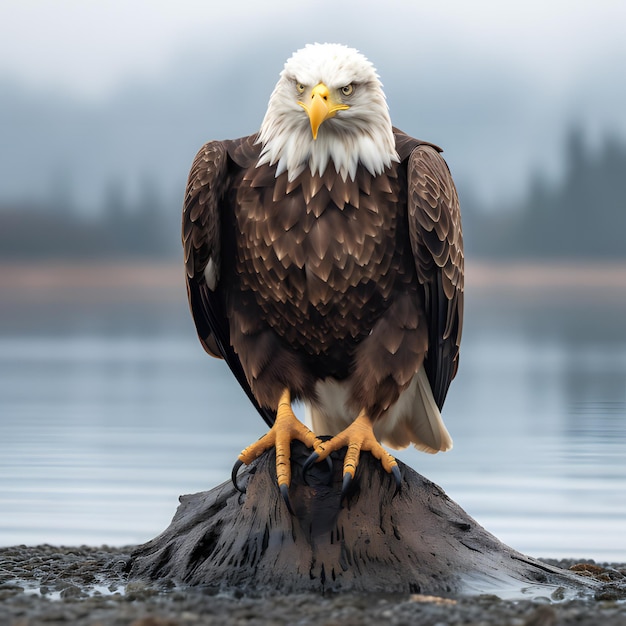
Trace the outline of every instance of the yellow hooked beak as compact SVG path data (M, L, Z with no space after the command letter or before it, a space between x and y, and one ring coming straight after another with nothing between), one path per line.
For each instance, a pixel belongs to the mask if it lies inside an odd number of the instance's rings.
M312 89L309 104L298 100L298 104L304 108L309 117L313 139L317 138L319 128L324 121L335 116L336 112L342 110L347 110L349 106L337 101L333 100L329 89L324 83L320 83Z

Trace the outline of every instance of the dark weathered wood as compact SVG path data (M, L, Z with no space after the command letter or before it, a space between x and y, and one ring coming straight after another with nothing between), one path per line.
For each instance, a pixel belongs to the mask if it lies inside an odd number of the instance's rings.
M496 539L472 519L438 487L402 463L403 482L401 491L394 497L394 482L369 454L363 454L352 492L340 503L342 454L333 459L332 484L326 484L331 475L325 462L317 465L306 486L299 468L310 451L299 444L292 445L294 474L290 496L295 515L290 514L277 488L273 453L267 453L241 474L240 481L248 487L243 496L228 481L210 491L181 497L181 503L169 528L133 553L131 577L154 580L171 579L185 584L258 593L281 593L334 591L418 593L449 596L464 593L491 592L514 593L529 585L547 593L559 585L577 591L593 584L586 580L518 553Z

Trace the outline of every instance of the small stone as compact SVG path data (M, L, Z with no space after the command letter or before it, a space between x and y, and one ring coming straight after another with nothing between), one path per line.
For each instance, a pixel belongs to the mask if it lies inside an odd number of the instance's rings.
M24 587L14 583L3 583L0 587L0 599L5 599L14 596L18 595L24 592Z
M560 586L555 589L551 595L551 599L554 601L561 601L565 599L566 592L564 587Z
M554 626L557 620L557 616L554 610L551 606L545 605L538 608L525 620L525 626Z
M60 597L63 599L69 599L85 597L88 595L83 592L80 588L74 585L69 585L60 591Z

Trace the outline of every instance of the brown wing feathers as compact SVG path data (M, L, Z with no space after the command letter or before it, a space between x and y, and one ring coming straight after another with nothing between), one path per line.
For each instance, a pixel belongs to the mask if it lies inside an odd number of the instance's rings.
M416 265L418 279L424 286L426 298L426 313L429 320L429 347L425 367L436 403L441 410L449 386L457 371L460 341L462 333L464 257L459 205L457 193L447 166L434 147L422 145L412 150L408 164L408 210L410 237Z
M228 152L223 142L209 142L199 151L193 163L189 176L184 202L182 224L182 239L187 280L187 288L190 307L200 341L208 353L224 359L251 401L268 425L272 425L275 418L274 412L259 405L251 390L238 357L231 346L229 324L224 311L224 302L221 296L222 286L219 281L223 240L221 225L222 212L226 210L227 200L224 196L228 183ZM210 289L203 274L210 258L212 262L218 279L215 291ZM235 142L228 142L234 145L235 152L238 146Z

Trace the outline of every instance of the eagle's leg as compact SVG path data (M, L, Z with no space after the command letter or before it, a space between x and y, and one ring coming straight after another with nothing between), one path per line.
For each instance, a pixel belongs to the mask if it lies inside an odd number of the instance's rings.
M380 461L385 471L392 474L396 483L396 493L399 489L401 484L401 475L397 462L394 457L383 448L374 435L372 421L365 410L362 410L354 421L345 429L329 440L321 441L315 446L314 451L308 458L303 467L304 472L315 462L325 459L333 452L347 446L348 449L344 458L343 473L342 495L346 494L353 479L358 465L361 450L368 451Z
M278 486L289 509L291 510L288 494L291 478L290 449L291 441L298 440L311 448L317 448L321 442L314 433L298 420L291 407L291 395L289 389L283 389L278 404L275 422L267 433L257 441L243 450L238 457L238 461L233 469L233 481L237 487L236 478L237 471L242 464L249 464L267 450L274 447L276 451L276 469Z

